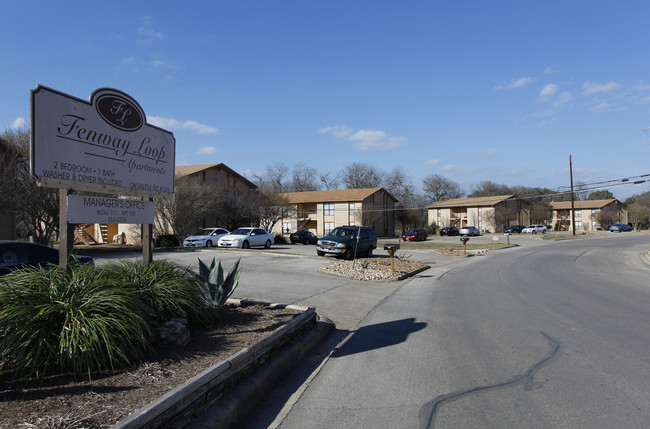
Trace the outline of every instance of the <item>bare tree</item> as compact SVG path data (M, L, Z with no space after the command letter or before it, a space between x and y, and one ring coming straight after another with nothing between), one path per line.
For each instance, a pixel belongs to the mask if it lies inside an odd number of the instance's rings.
M516 218L517 214L511 210L509 210L502 206L497 206L492 210L486 211L484 215L487 221L495 227L495 232L504 232L504 227L514 221L516 222Z
M641 203L633 203L628 206L628 216L629 220L635 227L635 229L639 229L643 225L647 225L650 220L650 208L645 205Z
M443 200L458 198L462 197L462 192L458 184L438 174L432 174L427 176L422 180L424 191L429 200L433 202L437 202Z
M534 204L530 206L530 214L531 222L535 224L541 224L552 218L552 209L549 205L545 204Z
M321 173L319 177L321 182L323 186L326 190L332 190L337 188L338 186L339 180L337 174L329 172L325 173Z
M597 190L599 191L594 191L589 194L587 198L589 200L613 199L615 197L614 196L610 191L606 190Z
M400 226L401 233L414 227L426 225L426 214L421 196L416 192L411 178L402 167L397 166L385 176L385 181L384 186L397 200L395 207L395 220Z
M605 210L601 210L596 214L596 219L600 225L603 230L607 230L610 226L618 222L619 218L617 213L613 211Z
M318 173L316 169L308 167L303 164L299 164L294 167L292 174L292 180L290 186L290 190L293 192L302 192L319 190L319 186L317 181Z
M199 186L198 182L192 177L181 177L175 179L175 187L173 196L168 199L155 199L156 216L154 224L158 232L162 232L171 231L181 243L188 236L195 232L200 222L208 213L216 191L212 185L204 186Z
M30 139L29 130L25 127L20 129L8 130L1 134L3 152L2 161L0 161L0 203L1 211L13 214L16 223L11 227L17 229L21 235L32 235L36 242L49 243L58 231L59 217L59 198L57 190L39 187L31 174L29 163L29 149Z
M263 192L270 191L268 192L279 193L286 192L287 188L286 177L289 171L289 169L285 164L281 163L277 163L273 165L268 167L267 167L265 171L264 178L265 185L259 187Z
M260 200L262 195L259 190L253 190L241 184L237 184L233 187L229 187L218 189L213 204L210 205L210 213L216 215L216 220L217 224L231 231L242 226L251 226L259 223L259 208L261 204Z
M261 195L259 207L259 226L270 232L280 219L291 217L294 211L294 206L289 204L287 198L283 197L279 194L270 194L266 195Z
M340 177L346 189L356 189L380 187L384 177L385 173L381 170L369 164L357 163L356 162L346 166L341 172Z
M472 187L471 193L469 193L467 197L480 197L489 196L506 195L513 194L512 190L506 185L502 184L498 184L491 181L484 181Z

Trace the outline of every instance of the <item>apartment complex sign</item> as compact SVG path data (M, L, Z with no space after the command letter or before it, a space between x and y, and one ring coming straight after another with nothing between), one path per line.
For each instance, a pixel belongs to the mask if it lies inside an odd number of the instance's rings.
M174 190L175 150L175 140L172 133L146 123L145 113L138 103L125 93L114 89L102 88L93 92L88 102L40 85L31 92L32 119L31 170L42 186L92 192L126 195L148 198L170 197Z

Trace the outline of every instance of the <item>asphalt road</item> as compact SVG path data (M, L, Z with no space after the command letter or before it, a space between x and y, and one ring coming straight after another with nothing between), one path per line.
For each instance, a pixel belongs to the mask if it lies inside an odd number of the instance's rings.
M516 248L489 252L484 256L461 259L447 265L438 265L387 293L353 329L339 330L327 347L334 350L328 358L323 347L300 367L250 417L243 427L320 428L587 428L646 428L650 419L650 389L647 382L650 371L650 268L638 255L650 246L650 236L617 234L602 238L544 243L538 241Z
M269 252L257 248L245 251L212 249L193 252L156 252L155 259L169 259L198 268L198 257L209 263L215 256L227 268L240 257L243 271L235 296L274 302L310 305L337 324L337 330L281 383L241 427L322 428L590 428L594 427L645 428L650 420L650 311L650 268L638 255L650 247L649 234L606 234L601 238L545 242L536 237L512 236L521 247L489 252L472 258L446 258L429 251L408 251L412 258L427 261L433 268L405 282L357 282L317 272L332 259L315 257L314 246L277 245ZM473 239L492 240L491 236ZM97 258L98 265L107 259Z

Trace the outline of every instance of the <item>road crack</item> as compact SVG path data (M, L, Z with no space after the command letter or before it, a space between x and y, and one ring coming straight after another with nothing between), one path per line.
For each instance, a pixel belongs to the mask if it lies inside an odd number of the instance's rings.
M559 342L544 332L541 333L548 341L551 346L551 350L547 356L533 365L523 374L517 376L507 381L500 383L472 388L439 396L421 407L419 414L420 429L429 429L434 427L436 412L444 405L475 393L491 390L514 387L519 385L523 385L525 390L531 390L536 384L534 380L536 372L555 358L560 348Z

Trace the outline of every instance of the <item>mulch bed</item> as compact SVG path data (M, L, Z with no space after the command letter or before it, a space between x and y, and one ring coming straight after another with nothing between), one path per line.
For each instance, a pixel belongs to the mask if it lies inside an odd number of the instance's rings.
M108 374L94 374L90 381L87 375L62 374L49 376L43 379L27 381L11 381L10 374L0 374L0 428L46 428L50 429L107 428L203 371L243 349L257 343L273 331L298 315L296 311L285 309L275 309L260 305L241 307L223 307L222 324L218 328L204 331L192 331L189 345L157 346L157 353L135 368Z

